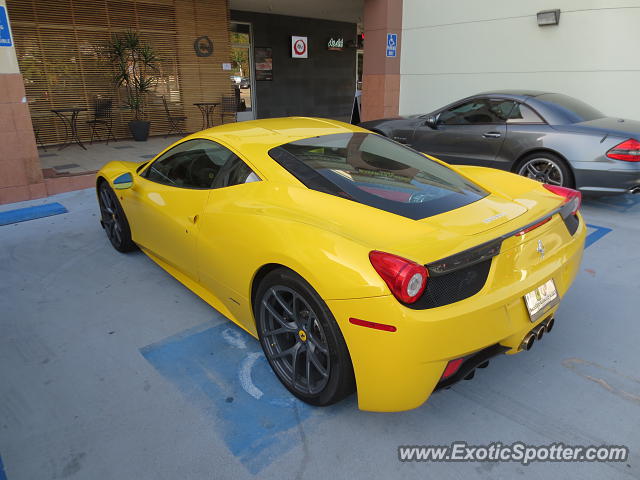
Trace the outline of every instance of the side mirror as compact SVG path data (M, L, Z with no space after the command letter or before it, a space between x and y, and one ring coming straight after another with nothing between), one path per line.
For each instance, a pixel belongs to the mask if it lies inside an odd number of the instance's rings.
M426 118L425 123L425 125L430 127L432 129L437 129L438 123L438 117L434 115L430 115Z
M132 173L129 172L122 174L117 177L113 180L113 187L116 189L127 189L133 187L133 178Z

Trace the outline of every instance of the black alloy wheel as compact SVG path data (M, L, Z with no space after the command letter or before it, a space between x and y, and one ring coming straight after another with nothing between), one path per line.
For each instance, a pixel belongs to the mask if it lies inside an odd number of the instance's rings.
M279 379L289 391L302 400L313 405L327 405L337 402L354 391L353 370L347 348L339 328L327 306L311 286L295 273L286 269L278 269L268 274L261 283L255 298L254 309L261 346L269 363Z
M131 234L128 222L119 202L114 192L107 182L103 180L98 187L98 197L101 216L101 224L105 231L108 238L115 249L123 253L134 250L136 247L131 238Z

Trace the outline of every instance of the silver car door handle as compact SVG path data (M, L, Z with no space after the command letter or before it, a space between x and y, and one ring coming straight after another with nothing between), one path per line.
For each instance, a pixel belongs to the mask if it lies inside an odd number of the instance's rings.
M487 132L483 134L484 139L485 138L499 138L501 137L501 133L497 132Z

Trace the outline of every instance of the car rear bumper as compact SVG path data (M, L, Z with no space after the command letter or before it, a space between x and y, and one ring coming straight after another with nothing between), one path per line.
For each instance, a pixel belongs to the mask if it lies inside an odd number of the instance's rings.
M606 193L620 193L631 192L635 189L640 188L640 162L610 161L598 162L573 162L576 184L582 192Z
M561 246L534 269L517 271L522 278L514 283L513 278L502 280L504 265L525 252L509 251L504 254L513 257L503 260L503 266L493 264L485 288L470 298L445 306L423 310L413 310L403 306L392 296L373 297L364 299L332 300L327 302L341 328L349 349L356 377L359 407L364 410L379 411L400 411L415 408L425 402L438 385L447 364L450 360L473 354L494 345L500 346L508 354L517 353L522 340L532 329L556 313L557 305L536 322L531 322L522 296L553 278L560 297L564 296L577 274L582 256L586 231L584 223L581 218L578 229L573 236L566 233ZM394 325L398 331L390 332L361 327L349 323L349 318L358 318L374 322Z

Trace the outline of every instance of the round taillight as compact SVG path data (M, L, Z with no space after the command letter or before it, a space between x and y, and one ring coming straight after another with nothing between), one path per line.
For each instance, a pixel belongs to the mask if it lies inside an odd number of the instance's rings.
M413 303L419 299L425 289L428 276L428 271L424 266L402 257L384 252L378 251L372 251L369 255L370 260L374 268L389 287L394 296L403 303Z
M407 285L407 295L412 298L417 296L424 287L425 281L426 279L422 273L414 273L410 279Z

